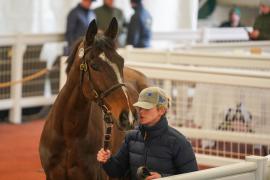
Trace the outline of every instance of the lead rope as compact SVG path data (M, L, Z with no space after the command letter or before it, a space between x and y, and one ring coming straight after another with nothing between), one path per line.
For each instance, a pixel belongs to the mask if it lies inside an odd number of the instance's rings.
M110 144L112 133L113 123L111 111L109 110L108 109L106 105L102 105L102 110L104 114L105 128L106 128L104 136L104 144L103 148L105 151L110 148ZM109 176L107 176L106 180L109 180Z
M106 106L102 106L103 108L102 107L104 114L105 127L106 131L105 129L104 140L104 150L106 151L108 148L109 150L110 144L112 133L113 123L111 111L108 110Z

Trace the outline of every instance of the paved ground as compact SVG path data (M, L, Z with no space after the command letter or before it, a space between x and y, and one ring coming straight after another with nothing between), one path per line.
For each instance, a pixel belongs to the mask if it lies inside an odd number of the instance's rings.
M39 140L44 121L40 120L31 122L23 123L22 125L18 125L3 123L0 124L0 179L3 180L46 180L40 164L38 149Z

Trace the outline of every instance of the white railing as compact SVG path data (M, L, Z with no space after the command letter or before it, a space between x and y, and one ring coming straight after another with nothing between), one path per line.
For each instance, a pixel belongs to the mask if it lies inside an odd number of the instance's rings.
M217 52L229 53L237 55L238 54L248 54L246 55L253 54L257 54L270 53L270 41L244 41L239 42L224 42L212 43L204 44L206 43L186 44L176 44L170 49L179 50L190 50L198 52L212 52L210 53Z
M270 69L270 64L269 57L270 59L270 54L264 54L258 55L242 53L237 53L207 52L185 51L158 50L148 49L140 49L127 48L123 49L119 49L119 53L125 58L126 63L132 62L133 63L158 63L162 64L183 65L199 66L216 67L234 68L255 69Z
M185 82L198 84L205 83L215 85L221 84L219 85L246 87L258 89L265 89L269 93L270 73L270 56L266 54L260 55L245 55L247 54L238 55L219 53L215 54L209 53L184 52L157 50L125 49L118 50L126 61L126 65L136 69L142 72L151 79L158 80L163 83L163 88L165 88L169 94L173 93L172 88L172 82ZM182 132L190 139L199 139L212 142L221 142L238 143L238 149L240 143L245 145L251 143L253 148L251 154L258 148L260 151L263 145L269 150L270 141L269 134L264 134L265 132L259 130L255 133L250 134L238 132L231 132L219 131L212 129L205 129L202 127L201 129L187 128L180 128L180 132ZM198 153L202 153L206 152L212 156L207 156L207 154L197 154L197 156L199 163L211 166L219 166L241 161L233 158L241 158L242 154L235 153L228 155L223 152L220 153L222 157L213 157L211 149L208 152L200 147ZM174 117L175 114L170 114L170 117ZM177 115L179 109L176 109L176 115ZM177 101L177 99L173 99L173 101ZM248 154L251 152L243 152Z
M268 155L267 158L268 159L267 162L267 178L265 179L269 180L270 178L270 155Z
M195 30L182 29L177 31L169 32L154 32L153 35L153 40L156 41L168 41L176 43L187 42L196 42L205 43L219 41L229 41L227 42L234 41L248 41L249 39L247 32L245 28L205 28L201 29ZM246 28L250 31L251 31L252 28Z
M48 43L63 43L64 39L63 34L34 34L28 35L22 34L24 35L10 35L0 36L0 46L12 46L11 65L11 82L20 81L23 77L23 57L26 50L27 45L44 45ZM44 96L26 97L22 97L22 83L18 83L10 87L11 97L12 98L0 100L0 110L6 109L10 109L10 115L9 120L13 123L21 123L21 117L22 108L27 107L43 105L51 105L54 101L56 95L51 95L50 92L47 92L48 88L47 89L45 85L45 91ZM49 79L46 80L45 84L49 85ZM48 63L47 66L49 68L51 67Z
M230 132L213 130L205 129L197 129L191 128L177 127L173 127L190 139L199 139L208 140L205 142L228 142L238 144L236 143L247 144L253 144L261 146L268 146L270 141L270 139L269 135L256 134L252 134L237 132ZM239 153L230 154L230 152L226 152L222 151L220 152L219 156L213 156L211 153L211 149L209 154L209 155L204 154L206 150L202 149L201 150L201 151L195 155L199 164L214 167L222 166L238 162L244 161L239 158ZM198 149L195 145L194 150Z
M205 170L189 173L162 178L159 179L166 180L210 180L214 179L225 180L267 180L267 158L265 157L247 156L245 162L242 162L233 164Z
M166 62L174 63L213 66L236 67L241 67L262 68L269 67L269 63L266 59L269 57L259 56L250 58L250 55L242 56L241 54L241 58L237 55L215 55L200 53L186 52L162 52L142 51L134 49L128 52L127 53L125 48L123 56L124 55L126 59L130 60L142 61L149 60L150 63L155 62ZM22 79L22 58L27 45L35 45L40 44L45 45L48 43L64 43L64 34L31 34L27 35L23 34L17 35L0 35L0 46L12 46L12 60L11 81L14 81ZM56 96L51 96L47 85L45 88L45 96L37 97L22 98L22 84L17 84L11 87L11 98L0 100L1 104L0 109L11 109L10 117L10 121L14 123L21 123L21 107L29 107L33 105L44 105L51 104ZM213 30L200 30L194 34L194 31L186 31L187 34L192 34L189 36L182 32L168 33L154 33L154 39L172 41L176 39L180 40L188 37L196 37L196 39L208 39L201 36L207 32L216 32L213 34L219 34L219 29ZM44 54L50 57L51 53L51 49ZM47 67L50 68L52 63L48 60ZM232 36L238 36L237 33L232 33ZM248 64L244 61L252 59ZM46 80L46 84L48 84L48 77ZM207 35L207 37L211 36L211 33ZM214 38L208 38L209 41ZM243 31L238 29L238 32ZM217 35L212 37L218 37ZM222 38L222 35L218 36ZM234 37L230 38L234 40Z

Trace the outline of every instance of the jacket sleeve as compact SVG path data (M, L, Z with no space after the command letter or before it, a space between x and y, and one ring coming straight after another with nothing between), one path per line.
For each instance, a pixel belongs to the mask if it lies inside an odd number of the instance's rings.
M253 28L254 29L256 29L260 31L260 33L258 39L259 40L270 40L270 31L267 32L263 31L260 30L264 23L264 21L260 16L256 18L255 21ZM270 22L270 17L269 20Z
M134 15L133 15L130 21L130 24L128 26L128 32L126 44L129 45L133 45L135 47L138 45L140 37L140 24L141 24L138 17Z
M74 33L76 29L76 23L77 19L76 14L74 11L71 11L68 16L67 19L66 33L65 35L69 45L70 45L74 42L75 38L74 35L76 33Z
M261 32L260 33L258 39L261 40L270 40L270 31L269 33Z
M194 152L193 151L191 144L185 139L180 138L182 139L181 140L177 139L175 143L174 150L174 162L176 169L176 173L179 174L191 172L199 170L198 169L198 168Z
M103 163L103 168L110 177L121 177L125 176L129 169L129 153L128 148L129 138L126 136L125 140L120 149L116 154L117 155L112 156L104 165Z

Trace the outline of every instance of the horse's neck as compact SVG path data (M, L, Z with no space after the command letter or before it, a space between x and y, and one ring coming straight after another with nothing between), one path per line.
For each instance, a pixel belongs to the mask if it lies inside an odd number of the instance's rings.
M57 124L58 129L64 133L71 133L72 136L78 133L85 133L84 130L86 130L88 125L89 114L89 110L91 105L91 101L84 96L82 91L82 87L80 85L80 77L79 72L73 71L69 76L65 85L62 89L57 98L50 118L54 119L54 123Z

